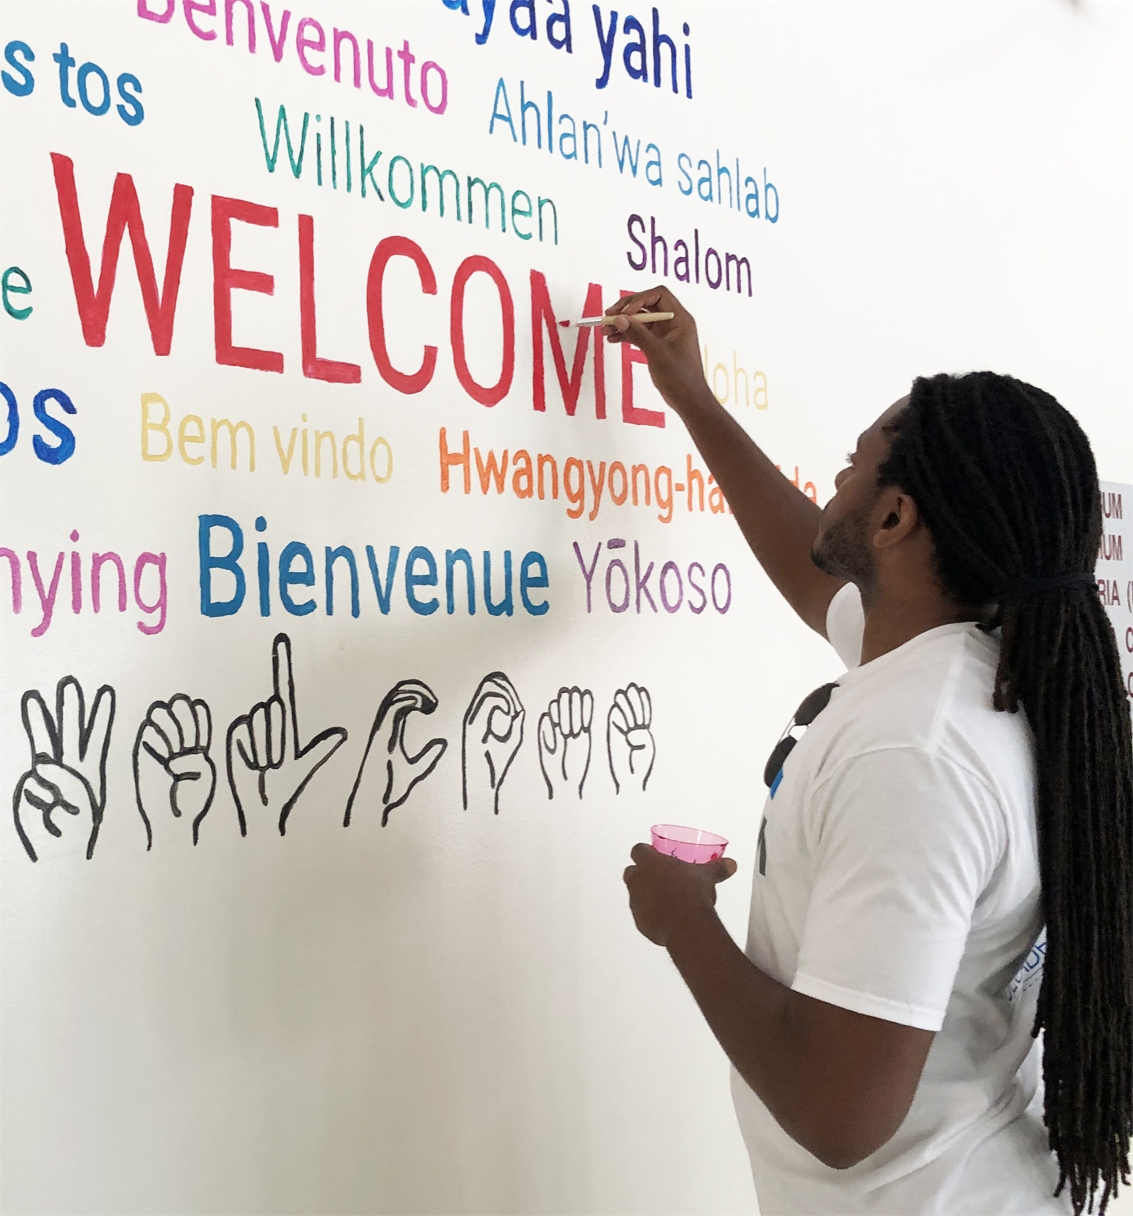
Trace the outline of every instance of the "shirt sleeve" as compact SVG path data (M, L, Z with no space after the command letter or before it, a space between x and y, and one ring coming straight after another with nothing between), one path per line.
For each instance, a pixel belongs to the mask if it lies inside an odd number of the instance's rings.
M827 638L848 669L859 667L864 631L864 614L859 591L853 583L847 583L836 592L828 608L826 622Z
M813 883L792 988L807 995L870 1016L934 1031L941 1028L977 903L993 874L1004 843L1001 812L993 794L979 779L954 764L915 748L890 748L864 754L845 762L814 794L806 829L814 865Z

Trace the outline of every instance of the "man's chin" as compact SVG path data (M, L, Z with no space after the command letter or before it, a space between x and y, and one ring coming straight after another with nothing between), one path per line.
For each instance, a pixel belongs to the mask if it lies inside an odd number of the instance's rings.
M817 541L811 547L809 551L810 560L815 567L824 573L840 577L844 577L835 570L831 568L832 564L829 560L827 556L822 553Z

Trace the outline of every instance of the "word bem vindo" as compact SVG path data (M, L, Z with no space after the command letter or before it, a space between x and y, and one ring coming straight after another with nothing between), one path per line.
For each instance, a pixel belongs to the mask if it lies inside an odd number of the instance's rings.
M257 470L257 431L248 420L210 417L207 429L203 415L184 413L174 425L170 404L159 393L141 393L141 460L151 463L165 463L176 453L183 465L204 466L207 460L211 468L245 469L252 474ZM274 451L281 474L308 477L338 479L340 467L345 481L387 484L393 476L393 448L383 436L368 438L365 419L359 416L356 428L340 435L335 430L293 426L289 430L272 425ZM306 413L299 415L303 424L309 420Z
M375 603L382 614L387 616L400 595L411 612L426 617L440 610L439 590L443 584L446 614L453 615L463 603L468 615L476 615L479 602L490 616L512 616L516 610L515 591L525 612L536 617L548 613L548 600L535 597L550 587L547 564L541 553L530 551L514 564L511 550L505 550L500 561L488 550L477 563L467 548L448 549L441 564L428 546L413 546L401 563L401 546L390 545L380 560L375 546L365 545L364 562L349 545L325 546L318 570L311 547L295 539L283 545L274 563L267 539L257 540L254 564L259 614L270 617L275 603L292 616L307 616L321 606L314 590L322 580L321 605L326 616L335 615L336 602L356 619L361 613L363 584L368 583L373 593L373 602L367 590L366 604ZM202 514L198 521L200 612L207 617L231 616L242 610L248 594L244 530L236 520L223 514ZM267 520L261 515L255 519L255 533L267 533Z

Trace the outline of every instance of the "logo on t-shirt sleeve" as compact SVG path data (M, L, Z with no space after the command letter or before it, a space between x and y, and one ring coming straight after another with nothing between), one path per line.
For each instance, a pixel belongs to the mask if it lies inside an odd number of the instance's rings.
M1020 968L1006 988L1006 996L1009 1003L1014 1003L1041 982L1047 945L1046 935L1044 930L1027 956Z

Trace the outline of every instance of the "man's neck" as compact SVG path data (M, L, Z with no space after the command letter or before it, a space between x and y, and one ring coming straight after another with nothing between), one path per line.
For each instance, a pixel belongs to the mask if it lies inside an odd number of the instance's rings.
M960 607L938 595L922 593L907 595L891 592L875 591L871 594L863 590L863 605L865 612L865 624L860 662L865 664L895 649L923 633L943 625L978 619L978 613L968 608Z

